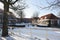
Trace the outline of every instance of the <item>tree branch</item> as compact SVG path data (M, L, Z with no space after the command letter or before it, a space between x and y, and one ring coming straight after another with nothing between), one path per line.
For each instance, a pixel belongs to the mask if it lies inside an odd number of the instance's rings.
M9 8L12 9L16 11L18 8L12 5L13 6Z
M52 3L52 4L48 2L46 2L50 5L41 9L49 8L50 10L51 7L58 6L60 7L60 5L57 4L60 4L60 1L56 0ZM54 3L55 2L57 3Z
M53 0L55 1L48 3L50 2L46 1L50 6L52 2L53 3L57 1L58 0Z
M17 6L13 6L9 8L12 9L16 11L17 10L22 10L26 8L27 7L22 6L24 7Z
M11 2L8 2L10 6L14 7L13 6L13 4L14 4L19 0L16 0L16 1L12 3L12 0L9 1Z
M14 2L10 4L14 4L19 0L14 1L16 2Z
M4 1L2 0L0 0L0 2L4 3Z
M24 7L17 10L22 10L26 8L27 7Z
M49 9L52 8L52 9L57 6L57 8L60 7L60 0L56 0L52 2L45 1L50 5L43 7L38 5L34 5L40 8L41 10L45 9Z

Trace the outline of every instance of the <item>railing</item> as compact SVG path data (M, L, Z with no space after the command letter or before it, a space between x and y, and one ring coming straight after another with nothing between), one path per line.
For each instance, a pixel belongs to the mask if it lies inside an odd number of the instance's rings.
M52 39L56 40L54 39L59 40L60 38L60 33L54 33L56 32L60 32L60 29L54 28L44 28L40 27L39 29L38 27L32 28L34 27L30 28L19 28L15 27L15 28L10 27L9 34L18 36L19 37L26 38L30 40L54 40Z

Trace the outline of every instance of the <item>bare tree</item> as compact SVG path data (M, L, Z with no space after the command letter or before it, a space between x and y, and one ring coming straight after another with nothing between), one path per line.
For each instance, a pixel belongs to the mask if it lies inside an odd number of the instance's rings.
M38 15L39 15L38 12L36 12L32 15L34 16L32 16L36 23L37 23L37 19L39 18Z
M52 2L49 2L49 0L46 0L47 4L49 5L45 7L39 7L42 9L47 9L45 8L51 9L55 9L60 8L60 0L52 0Z
M22 1L18 1L15 5L11 5L13 6L9 8L12 9L15 11L19 10L23 10L28 6L26 5L24 0L20 0Z
M21 24L23 21L23 19L25 16L23 12L23 10L19 10L18 12L17 10L17 14L20 16Z
M17 13L20 17L21 23L24 16L25 16L23 12L23 10L28 6L26 5L24 0L20 0L22 1L18 2L17 7L16 5L12 5L14 6L10 8L13 9L15 11L17 11Z
M8 15L7 17L9 11L9 7L11 4L11 6L15 4L18 0L12 1L14 0L0 0L0 3L1 1L4 5L4 9L3 20L3 25L2 32L2 36L8 36L8 23L7 25L8 21L8 17L7 19Z

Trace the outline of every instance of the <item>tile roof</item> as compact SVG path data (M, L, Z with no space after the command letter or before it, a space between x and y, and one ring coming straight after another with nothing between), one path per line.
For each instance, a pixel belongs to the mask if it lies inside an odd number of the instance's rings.
M58 19L58 17L53 14L49 14L39 17L45 19L46 16L46 19Z

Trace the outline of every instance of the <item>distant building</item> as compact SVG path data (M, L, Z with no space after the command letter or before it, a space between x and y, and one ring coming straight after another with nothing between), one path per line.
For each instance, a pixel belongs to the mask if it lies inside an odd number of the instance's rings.
M50 26L58 26L60 22L59 23L60 19L58 17L51 13L52 14L48 14L40 17L40 20L49 19L50 20L49 24L50 22Z
M12 24L16 23L16 18L11 11L10 13L9 11L8 16L8 24ZM3 14L4 12L1 8L0 10L0 27L3 23Z
M38 24L38 21L39 17L33 17L32 20L32 24Z
M32 18L22 18L22 22L25 23L32 23ZM16 22L17 23L21 23L21 18L15 18L17 19Z
M8 19L8 23L11 24L15 24L17 19L16 18L11 11L10 13L9 11Z

